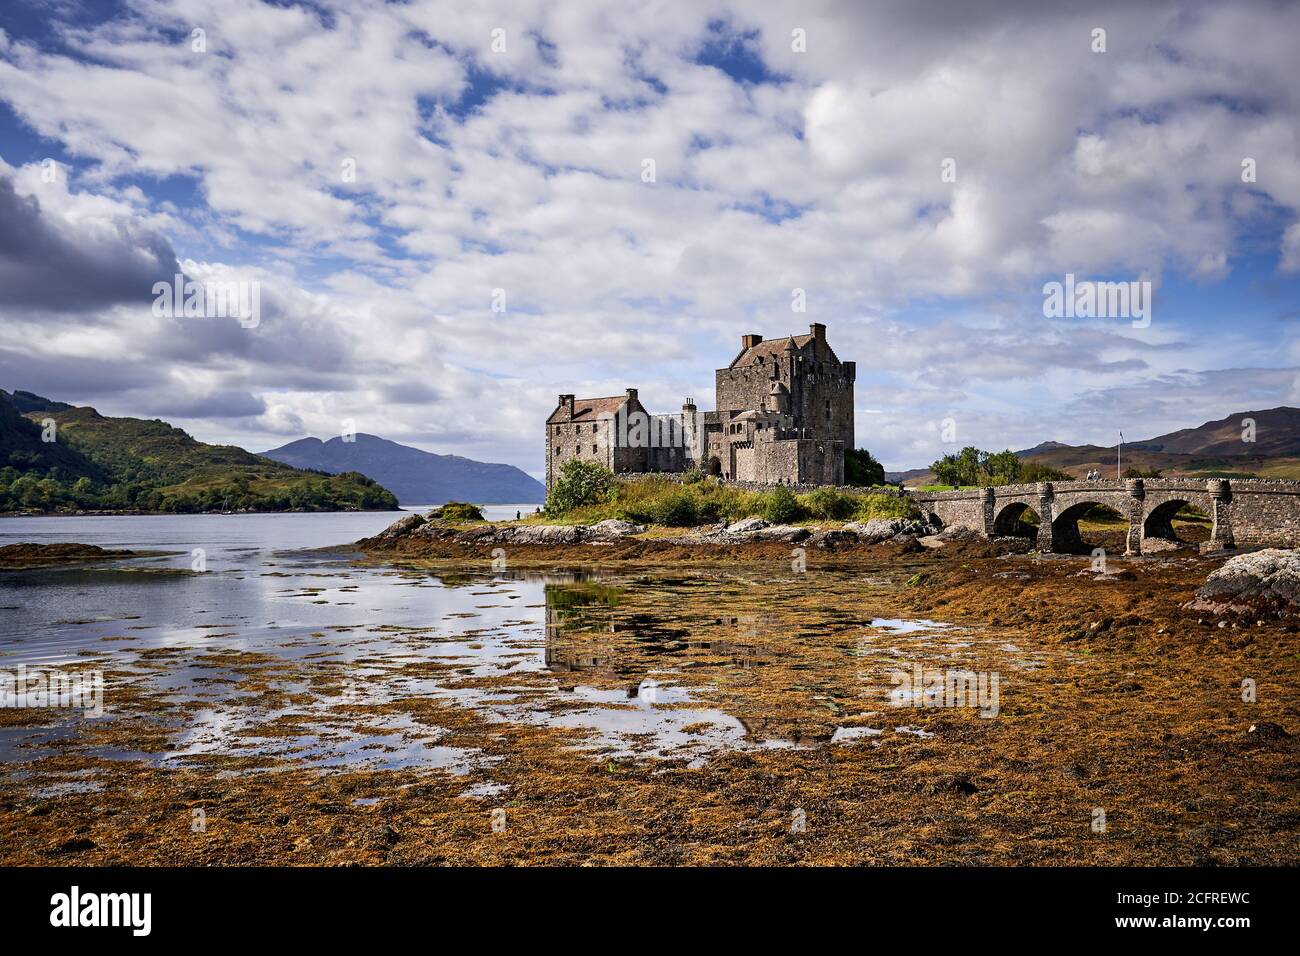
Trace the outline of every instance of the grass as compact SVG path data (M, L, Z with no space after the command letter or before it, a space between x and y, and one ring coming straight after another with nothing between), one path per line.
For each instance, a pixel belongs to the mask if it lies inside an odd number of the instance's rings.
M917 516L915 504L909 499L864 489L860 491L825 488L790 496L787 488L763 492L749 491L706 478L690 484L652 476L643 479L614 481L608 500L570 509L563 512L546 512L523 519L524 523L543 524L562 520L568 523L590 524L607 519L620 519L653 526L680 527L736 521L753 516L770 518L780 514L780 520L792 523L840 521Z

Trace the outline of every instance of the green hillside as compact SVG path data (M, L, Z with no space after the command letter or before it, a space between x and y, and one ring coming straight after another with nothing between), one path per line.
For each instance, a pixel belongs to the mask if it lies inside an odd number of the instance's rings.
M395 496L372 480L354 472L332 475L295 468L232 446L211 446L160 420L103 417L92 408L77 408L19 391L12 396L0 390L0 511L132 510L177 513L232 510L273 511L396 510ZM42 441L42 423L51 418L56 424L56 442Z

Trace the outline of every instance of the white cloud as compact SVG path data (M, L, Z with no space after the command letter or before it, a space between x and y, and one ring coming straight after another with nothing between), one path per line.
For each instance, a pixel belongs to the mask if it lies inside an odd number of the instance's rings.
M187 421L198 433L259 447L300 428L332 435L345 415L365 431L536 468L541 421L558 391L616 392L630 384L667 405L688 391L704 402L743 330L778 335L824 320L842 356L860 360L859 403L883 414L859 422L860 438L893 464L929 455L926 423L963 409L976 434L1062 437L1060 411L1082 392L1223 360L1167 313L1149 330L1045 323L1031 298L1043 274L1191 275L1209 284L1231 278L1247 232L1275 224L1281 270L1300 270L1297 64L1285 40L1300 28L1297 8L1258 3L1220 9L1175 3L1103 5L1085 16L1032 4L811 4L656 3L631 18L598 3L323 4L329 15L241 0L136 0L130 17L61 32L68 51L40 50L22 37L0 36L0 100L83 162L72 188L40 193L33 166L16 171L17 188L69 225L112 221L169 238L194 273L254 275L266 284L268 317L260 329L162 324L142 309L107 308L81 317L82 330L31 339L36 312L8 314L0 345L51 377L59 356L167 363L174 375L151 392L105 370L72 399L107 401L121 414L190 407L207 397L228 410L266 408L223 424ZM693 60L714 21L730 22L788 83L748 86ZM151 177L192 176L206 205L181 209L152 197ZM1093 21L1107 24L1108 53L1088 50ZM810 314L789 312L793 286L808 290ZM809 53L790 52L791 28L807 29ZM1240 182L1242 157L1258 161L1258 183ZM191 52L189 31L206 29L208 52ZM462 95L495 93L461 116ZM508 312L491 312L492 290L507 291ZM644 158L656 160L658 182L640 181ZM506 53L490 50L493 28L506 30ZM956 159L957 182L941 180L943 159ZM343 181L343 161L355 160L356 182Z

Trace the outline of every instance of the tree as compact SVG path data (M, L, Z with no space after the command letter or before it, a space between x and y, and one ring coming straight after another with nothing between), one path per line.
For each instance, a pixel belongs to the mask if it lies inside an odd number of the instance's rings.
M614 476L608 468L596 462L573 458L561 464L559 477L554 483L547 497L546 512L552 514L560 514L582 506L602 503L608 500L613 486Z
M1162 477L1161 470L1156 468L1143 469L1140 467L1130 465L1124 470L1123 475L1124 479L1135 478L1158 478Z
M930 469L937 483L943 485L949 485L955 488L961 484L961 465L956 455L948 454L931 464Z
M845 450L845 484L853 486L872 486L886 484L883 466L871 454L866 448Z
M1013 483L1019 479L1021 464L1020 460L1016 454L1008 449L1001 452L989 454L985 457L984 467L989 477L998 483Z

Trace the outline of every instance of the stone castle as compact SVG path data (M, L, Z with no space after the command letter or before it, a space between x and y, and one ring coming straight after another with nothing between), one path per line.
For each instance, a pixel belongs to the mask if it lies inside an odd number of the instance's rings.
M853 448L855 362L841 362L827 342L825 325L813 323L808 334L765 341L760 334L743 334L740 351L727 367L715 371L716 411L700 412L689 397L678 414L650 414L641 404L635 387L620 396L584 399L563 393L546 423L546 483L549 490L563 463L574 458L601 463L617 474L678 473L695 468L725 480L761 484L844 484L844 451Z

